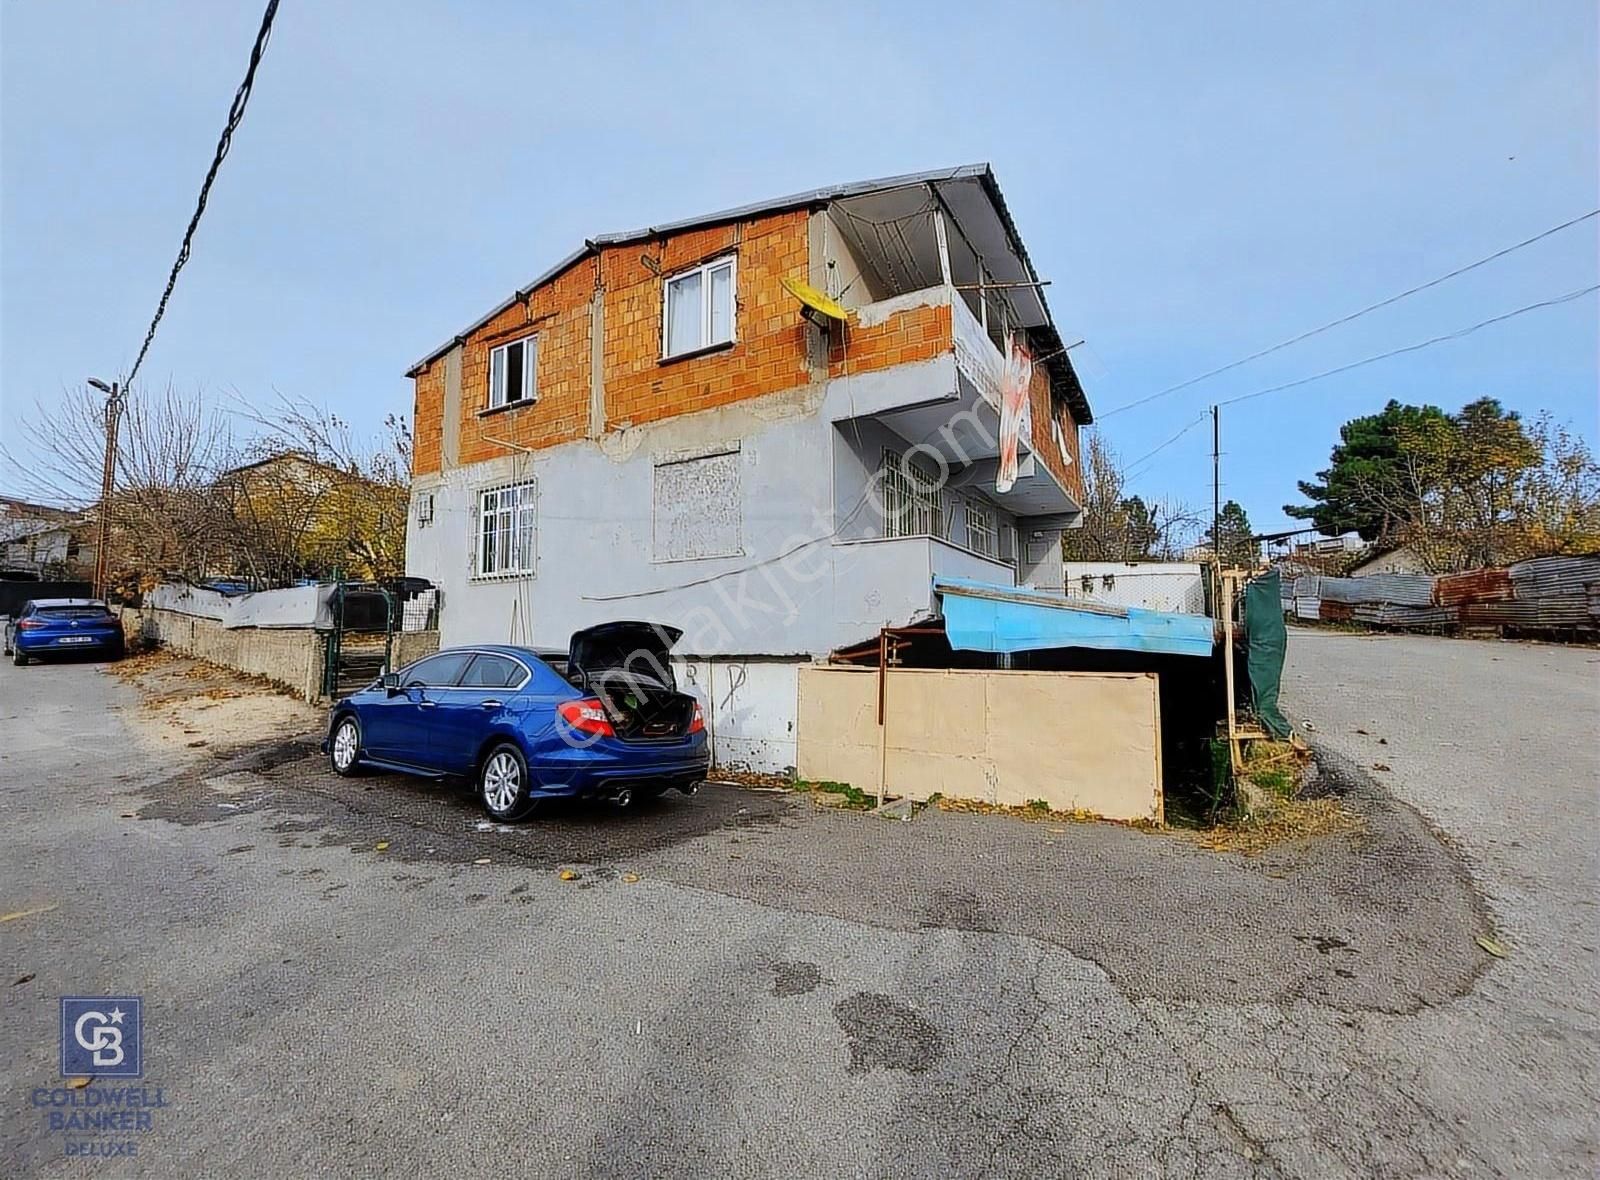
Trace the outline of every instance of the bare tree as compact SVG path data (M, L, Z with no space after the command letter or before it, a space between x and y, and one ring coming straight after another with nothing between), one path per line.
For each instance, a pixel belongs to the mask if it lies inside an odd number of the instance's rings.
M233 461L234 443L226 416L195 393L182 393L170 385L157 392L142 391L127 398L120 426L111 527L111 582L126 591L162 578L199 576L222 540L223 523L210 492L217 475ZM105 402L98 393L86 388L66 391L48 405L39 404L21 420L19 435L27 447L26 455L0 445L0 453L20 493L31 499L78 509L97 519L105 443Z
M232 474L227 501L245 560L263 575L279 583L312 572L324 577L335 572L367 579L397 576L404 571L405 528L410 496L411 435L404 418L389 414L377 435L363 436L336 414L309 401L280 395L265 410L236 399L239 415L253 430L249 450L255 463Z
M1149 500L1127 493L1124 470L1111 446L1098 431L1089 433L1083 452L1083 485L1085 494L1082 527L1062 533L1063 556L1070 561L1176 560L1203 528L1199 513L1171 497Z

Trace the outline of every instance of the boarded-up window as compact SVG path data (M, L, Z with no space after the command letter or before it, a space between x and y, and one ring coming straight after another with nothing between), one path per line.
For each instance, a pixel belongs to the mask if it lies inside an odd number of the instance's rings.
M678 561L742 554L741 529L740 455L738 450L660 462L654 468L653 527L654 559L658 561Z

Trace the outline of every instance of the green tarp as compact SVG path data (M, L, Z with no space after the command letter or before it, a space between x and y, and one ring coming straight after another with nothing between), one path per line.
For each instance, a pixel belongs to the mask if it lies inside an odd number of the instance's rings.
M1287 642L1287 633L1282 606L1279 574L1275 571L1249 582L1244 591L1244 624L1248 640L1247 664L1256 716L1267 731L1278 739L1287 738L1292 728L1279 709L1278 700Z

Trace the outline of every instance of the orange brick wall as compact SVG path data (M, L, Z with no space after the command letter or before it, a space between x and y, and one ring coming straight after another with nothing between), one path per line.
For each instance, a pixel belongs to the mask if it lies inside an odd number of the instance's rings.
M1080 505L1084 502L1079 451L1078 428L1065 404L1060 407L1059 418L1068 453L1073 458L1070 464L1061 460L1050 424L1051 402L1048 373L1044 365L1035 365L1030 388L1033 446L1035 453Z
M431 364L415 377L414 426L412 464L413 475L435 474L441 470L442 460L441 456L444 396L444 366L442 358Z
M537 450L586 437L590 406L591 302L597 279L604 282L603 371L607 430L654 421L789 389L808 383L806 324L780 280L787 276L803 279L809 274L808 213L799 209L734 224L690 231L666 239L605 248L598 258L586 258L473 332L463 344L459 461L466 465L515 453L490 438ZM661 362L663 280L677 271L728 252L736 253L736 342L731 346L682 360ZM843 342L833 340L828 354L830 377L931 359L952 349L951 309L947 304L909 307L868 328L852 323ZM487 413L490 348L530 333L538 333L537 402ZM443 357L430 362L415 377L414 475L433 474L441 470L445 386ZM1032 391L1036 451L1074 496L1081 499L1077 429L1063 408L1062 422L1074 463L1062 464L1050 433L1048 378L1042 366L1036 371Z
M704 410L805 384L810 379L806 364L806 330L796 302L779 284L783 277L805 279L808 273L808 213L801 209L736 224L686 232L666 240L609 248L601 256L605 283L604 378L608 429ZM735 343L727 348L676 361L661 362L664 280L680 270L729 252L737 254ZM659 274L644 263L646 255L656 263Z
M513 454L514 450L487 440L496 439L535 449L583 438L587 430L590 394L589 367L591 318L590 307L594 286L594 263L587 259L532 293L526 303L512 306L474 334L463 346L460 462L464 465ZM536 378L537 399L534 403L483 414L488 405L488 357L493 346L517 339L529 332L538 334Z
M927 360L953 349L951 311L948 304L909 307L870 327L860 327L853 323L847 326L842 343L836 339L830 345L829 364L831 378L843 375L847 370L851 373L882 369L901 364Z

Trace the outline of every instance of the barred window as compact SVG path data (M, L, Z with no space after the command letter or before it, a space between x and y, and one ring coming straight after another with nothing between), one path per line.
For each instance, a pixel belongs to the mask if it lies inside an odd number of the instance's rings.
M938 474L929 463L915 457L909 458L886 447L882 453L880 477L885 537L936 536L945 536L945 514Z
M970 498L966 503L966 517L967 547L978 554L993 558L999 558L999 528L996 514L993 507Z
M475 570L478 577L487 577L533 573L536 559L536 484L531 482L483 490L480 499Z

